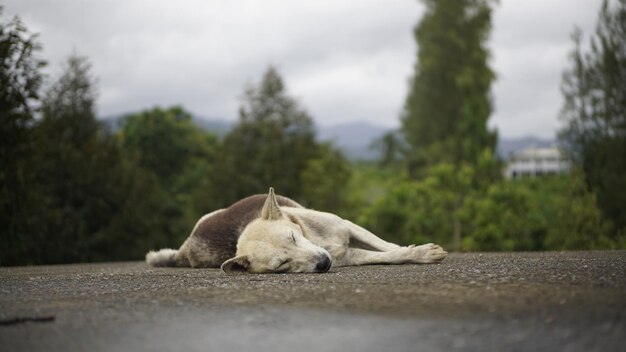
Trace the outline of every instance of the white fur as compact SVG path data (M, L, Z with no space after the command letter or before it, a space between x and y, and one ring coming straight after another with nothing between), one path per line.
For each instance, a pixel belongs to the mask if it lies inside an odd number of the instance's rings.
M375 264L435 263L440 262L447 256L447 252L441 247L431 243L419 246L412 245L404 247L385 241L363 228L349 221L330 213L301 208L281 208L282 212L288 214L291 218L302 219L298 221L304 226L303 233L313 244L325 248L331 255L333 262L333 266L345 266ZM356 248L350 247L351 240L357 242L364 248ZM307 228L306 223L312 223L314 228Z
M317 264L325 258L333 259L327 250L313 243L303 235L302 228L283 217L275 220L258 219L249 224L240 237L237 246L237 257L245 257L248 261L247 271L256 273L269 272L315 272ZM281 266L286 259L290 261Z
M175 266L176 260L176 255L178 254L178 250L166 248L167 249L162 249L158 251L151 251L146 254L146 263L154 267L160 267Z

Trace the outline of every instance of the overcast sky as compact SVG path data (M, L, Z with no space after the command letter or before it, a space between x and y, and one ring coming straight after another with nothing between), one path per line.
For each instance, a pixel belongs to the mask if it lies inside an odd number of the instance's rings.
M93 64L93 72L98 79L98 112L100 116L111 116L161 105L181 104L198 116L235 120L244 86L258 81L269 63L277 66L285 81L290 94L298 99L319 124L327 125L360 120L391 127L397 126L416 56L417 47L412 37L412 30L423 13L424 7L416 0L329 0L325 1L249 0L172 1L138 0L101 1L73 0L6 0L2 22L18 13L30 31L39 33L44 49L41 55L51 63L47 71L52 77L57 76L66 57L73 52L87 56ZM552 138L560 124L558 116L562 101L558 85L572 45L570 35L575 24L587 34L593 31L601 0L502 0L495 10L491 40L492 66L499 78L493 87L495 110L489 124L498 128L501 136L512 137L530 135Z

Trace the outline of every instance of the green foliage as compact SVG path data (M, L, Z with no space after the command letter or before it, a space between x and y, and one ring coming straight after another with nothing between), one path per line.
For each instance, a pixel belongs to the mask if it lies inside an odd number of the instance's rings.
M441 164L432 168L424 178L418 181L405 178L396 178L394 183L360 214L359 222L388 240L404 244L434 242L450 247L454 241L454 219L458 218L465 232L460 249L468 251L482 251L592 249L625 248L626 242L624 238L613 239L609 237L610 225L601 215L592 194L585 188L579 173L522 180L504 180L490 184L486 188L470 190L465 196L462 204L458 207L458 190L466 190L472 179L476 178L476 171L466 164L460 172L455 172L452 164Z
M626 2L621 0L616 2L604 1L601 9L595 34L591 39L590 49L584 53L581 47L581 32L576 30L573 36L575 48L571 55L571 67L564 73L561 88L565 101L561 117L567 122L567 126L561 133L561 137L570 149L572 158L584 171L586 180L591 189L597 196L598 203L603 212L616 226L616 237L626 233L626 163L626 70Z
M351 173L348 164L343 156L331 146L327 144L322 144L317 149L317 155L307 161L306 167L302 171L300 175L301 179L302 199L306 200L306 206L324 211L338 213L349 207L347 199L347 190L345 186L349 181Z
M43 77L40 71L47 63L37 57L35 53L42 49L37 39L37 35L32 35L17 17L7 23L0 22L0 115L2 119L0 126L0 138L3 147L0 151L3 158L9 157L8 152L4 148L18 145L23 140L26 128L33 118L31 105L32 101L38 98ZM2 15L2 7L0 7L0 15Z
M38 98L43 76L40 71L46 62L36 56L40 48L36 35L31 34L17 17L7 23L3 19L0 23L0 221L0 236L3 244L0 248L0 265L17 260L28 248L28 239L23 235L33 229L36 217L28 211L40 203L39 194L31 187L34 183L31 156L33 149L30 127L33 122L33 113L32 102ZM0 7L0 15L2 15L2 7Z
M51 133L48 137L61 143L76 148L94 138L101 128L100 123L96 120L94 104L97 97L94 84L95 80L90 74L91 66L86 58L73 55L68 58L63 74L58 79L48 90L42 101L42 118L41 125Z
M431 177L441 171L436 165L445 164L454 166L451 173L464 173L466 168L471 168L472 179L462 184L453 184L454 200L441 209L452 227L452 249L459 250L465 230L464 225L459 216L466 196L472 192L483 191L491 182L500 179L499 166L492 155L498 138L496 132L488 130L487 124L492 108L490 89L495 75L488 65L489 51L486 44L491 28L491 0L424 0L426 12L415 29L414 34L419 49L415 72L401 118L403 132L409 147L404 155L410 176L417 179ZM492 158L486 161L485 156Z
M165 211L162 200L166 198L151 174L136 166L131 159L122 157L117 141L96 120L94 110L95 92L88 62L83 58L70 56L65 70L58 80L53 83L42 100L40 120L35 123L29 115L30 124L23 124L26 150L20 162L22 166L22 190L10 188L3 181L2 201L10 205L11 211L2 214L12 216L9 223L14 225L3 229L3 246L0 255L0 264L30 264L106 260L135 259L143 256L147 248L158 247L173 244L165 237L168 219L161 216ZM14 111L29 111L22 107Z
M105 164L111 156L111 151L106 143L101 143L98 134L98 126L93 109L94 97L91 78L88 76L89 66L85 58L69 57L65 71L61 76L47 91L42 103L42 118L33 129L33 141L37 151L33 155L37 189L42 198L43 207L32 209L41 223L37 229L27 235L38 237L34 242L46 243L31 249L29 259L38 262L46 262L79 261L88 259L88 252L93 240L91 235L104 230L108 218L107 203L103 198L105 191L98 185L102 171L108 171Z
M186 112L181 106L176 106L166 109L156 108L129 115L124 118L118 137L121 147L125 154L135 157L138 165L154 174L161 183L167 188L175 187L182 170L189 165L196 165L201 161L210 162L213 157L217 143L217 137L205 133L192 123L191 113Z
M488 64L489 53L486 43L491 27L491 17L490 0L424 0L426 12L414 32L418 47L418 58L415 68L415 72L401 119L404 133L411 148L408 154L409 170L412 176L424 174L424 167L441 162L451 163L457 167L464 163L474 164L485 148L493 151L497 138L495 132L487 131L487 120L491 112L490 88L495 76Z
M188 235L196 220L202 215L216 208L220 205L213 197L217 187L211 183L211 175L220 172L214 165L218 148L217 137L206 133L193 124L190 114L181 107L176 106L166 109L156 108L127 116L117 137L122 152L127 161L137 166L144 172L158 185L156 195L159 200L162 213L158 214L164 224L159 230L169 246L178 246Z
M501 251L505 250L532 250L532 240L529 234L529 223L527 217L530 210L529 196L526 190L513 182L508 181L493 184L488 187L485 193L477 192L470 195L466 198L461 211L462 221L467 224L465 235L462 241L461 249L470 251L475 250Z
M399 179L403 179L404 169L387 167L388 168L382 168L372 163L360 162L350 164L350 177L344 189L346 197L344 200L346 206L339 210L338 214L348 219L352 219L357 220L361 218L364 210L395 186Z
M548 228L545 244L547 248L562 250L603 249L624 248L626 236L613 239L609 237L612 231L610 223L606 221L597 205L596 196L587 189L582 173L576 170L572 175L565 189L564 195L556 199L555 206L556 210L555 225Z
M258 87L250 87L246 90L243 104L240 110L239 122L231 132L225 136L219 163L221 170L215 182L220 186L221 201L225 205L252 194L265 193L270 185L280 193L315 206L333 204L335 209L340 205L331 198L323 199L319 197L335 196L332 189L339 193L347 177L344 159L328 146L321 146L316 142L312 118L286 92L282 79L274 67L269 67ZM320 185L316 193L312 190L305 191L305 185ZM307 192L316 199L307 199L303 192ZM329 166L336 168L326 170L325 175L322 168Z
M377 150L380 154L378 165L383 168L390 167L397 167L402 164L403 158L407 153L408 151L406 144L399 131L391 131L386 133L378 139L374 140L370 148Z
M451 244L452 239L449 235L453 232L453 219L457 197L456 191L469 183L468 168L456 173L452 164L441 164L431 169L431 173L420 181L406 180L399 182L364 212L359 220L366 226L389 240L404 244L427 242L437 242L447 246Z
M114 138L105 131L95 117L94 109L95 95L89 62L84 58L73 56L68 59L66 70L48 90L42 102L42 118L32 129L34 150L32 154L32 166L35 179L31 187L38 194L40 203L27 210L35 219L31 228L21 235L27 238L28 245L20 258L14 259L14 264L53 263L137 258L148 244L158 242L158 237L147 238L152 220L144 217L155 205L153 199L142 194L152 194L152 187L134 167L122 160Z

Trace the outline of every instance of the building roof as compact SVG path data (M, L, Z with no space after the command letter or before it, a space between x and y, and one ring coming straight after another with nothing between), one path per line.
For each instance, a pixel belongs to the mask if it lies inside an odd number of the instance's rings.
M532 146L517 152L513 155L513 159L524 158L534 159L545 158L561 158L562 154L558 147L555 145L549 147L539 148Z

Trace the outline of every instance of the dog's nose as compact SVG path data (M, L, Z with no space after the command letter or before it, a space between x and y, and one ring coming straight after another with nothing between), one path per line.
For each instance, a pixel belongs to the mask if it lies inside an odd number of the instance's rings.
M331 260L327 255L323 255L321 260L317 263L316 268L315 267L316 272L322 272L320 273L326 272L330 269L332 265L332 261Z

